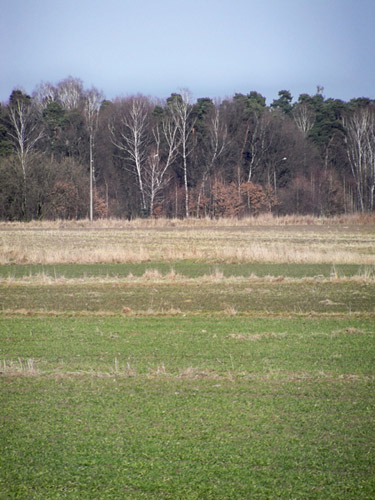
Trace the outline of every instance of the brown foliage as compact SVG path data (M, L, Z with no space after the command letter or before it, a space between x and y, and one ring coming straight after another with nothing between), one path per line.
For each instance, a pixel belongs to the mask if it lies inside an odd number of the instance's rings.
M57 181L54 185L48 197L47 210L46 210L48 217L66 219L71 219L76 217L78 201L78 195L77 190L72 182L66 181Z
M243 203L237 187L234 183L225 184L217 179L212 188L212 202L211 215L215 217L234 217L240 215L243 210Z
M108 206L106 201L104 197L103 197L99 194L97 189L94 189L93 192L94 210L94 214L95 218L104 218L108 217Z
M241 217L247 215L253 215L257 216L261 213L268 212L276 205L276 199L271 188L263 189L261 185L248 182L241 184L239 188L234 182L226 183L220 179L215 179L212 184L209 190L203 193L196 190L191 190L190 209L190 213L197 216L210 216L211 218L232 217Z
M267 186L265 190L259 184L255 184L251 182L248 182L241 184L240 189L242 199L245 204L247 208L246 212L256 216L263 212L270 212L271 210L277 203L276 198L270 186Z

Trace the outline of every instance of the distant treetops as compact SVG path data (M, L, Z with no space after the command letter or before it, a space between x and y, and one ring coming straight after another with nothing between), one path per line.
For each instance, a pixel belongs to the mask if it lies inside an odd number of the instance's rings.
M281 90L269 107L261 93L253 91L220 101L205 97L192 102L189 90L183 89L164 100L138 95L105 100L104 95L95 88L85 89L81 80L69 77L56 84L42 82L30 96L20 89L14 89L8 102L0 106L0 218L7 220L26 220L36 218L72 218L113 216L130 218L141 216L202 217L239 216L263 212L329 214L374 210L375 170L375 102L367 98L356 98L347 102L323 97L323 88L319 87L314 95L301 94L295 102L289 90Z

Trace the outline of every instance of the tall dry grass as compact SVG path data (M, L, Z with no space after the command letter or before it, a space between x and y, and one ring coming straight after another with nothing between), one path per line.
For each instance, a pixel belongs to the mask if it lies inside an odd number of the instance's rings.
M181 221L165 219L141 219L133 221L100 220L91 224L87 221L66 221L22 223L3 223L0 227L0 264L18 263L23 264L114 263L136 263L152 261L174 261L188 259L196 261L246 263L317 263L375 265L375 217L370 218L368 223L359 224L355 216L325 221L307 217L293 217L273 218L269 216L263 216L256 219L222 219L215 221L204 219L186 219Z
M36 220L29 222L12 222L0 221L0 229L86 229L90 228L97 229L119 229L156 228L193 227L215 227L274 226L306 225L310 226L335 225L375 225L375 214L364 214L360 213L350 214L346 214L330 217L319 217L311 215L288 215L278 216L268 213L256 217L230 218L224 218L212 219L208 217L204 218L186 218L182 219L172 218L138 218L131 220L115 218L108 218L98 219L91 222L87 219L73 220Z

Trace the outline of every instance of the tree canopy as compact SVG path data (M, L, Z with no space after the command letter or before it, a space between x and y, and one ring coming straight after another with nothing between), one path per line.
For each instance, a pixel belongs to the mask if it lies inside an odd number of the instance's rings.
M364 97L355 97L348 102L324 96L322 87L318 87L315 94L302 93L294 98L288 90L280 90L276 99L267 107L265 96L254 90L246 94L238 93L222 101L200 96L194 103L187 89L173 93L165 100L138 95L107 100L96 88L85 89L81 80L69 77L55 84L42 82L30 96L21 89L13 90L8 101L0 106L0 217L5 220L60 217L71 218L114 216L118 217L155 216L180 217L190 216L255 215L264 210L280 214L292 212L322 214L374 210L375 170L375 101Z

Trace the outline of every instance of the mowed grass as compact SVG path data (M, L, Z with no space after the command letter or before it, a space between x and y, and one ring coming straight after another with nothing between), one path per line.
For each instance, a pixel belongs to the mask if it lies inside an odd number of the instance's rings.
M375 283L374 278L375 236L374 225L321 225L281 227L269 219L266 226L227 223L173 222L109 223L109 227L70 224L31 226L6 225L1 229L0 268L0 498L53 499L373 499L375 495Z
M15 318L2 319L2 353L3 361L1 428L1 492L3 498L135 498L209 498L213 499L274 498L373 498L375 446L373 415L375 410L374 377L375 348L373 322L366 320L296 319L130 318Z

